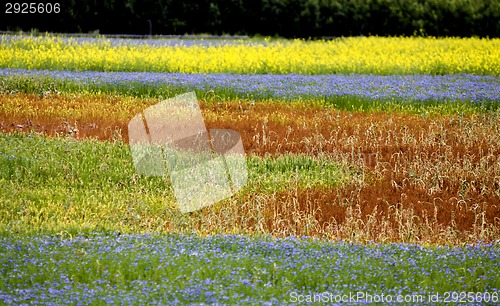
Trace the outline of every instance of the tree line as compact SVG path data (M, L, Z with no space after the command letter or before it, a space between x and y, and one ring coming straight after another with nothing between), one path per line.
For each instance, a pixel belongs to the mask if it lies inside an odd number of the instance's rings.
M59 14L6 14L4 6L0 26L0 30L23 31L37 30L41 32L86 33L98 31L102 34L150 34L204 34L255 35L308 38L368 35L392 36L397 35L461 36L500 37L500 0L195 0L59 0L61 7Z

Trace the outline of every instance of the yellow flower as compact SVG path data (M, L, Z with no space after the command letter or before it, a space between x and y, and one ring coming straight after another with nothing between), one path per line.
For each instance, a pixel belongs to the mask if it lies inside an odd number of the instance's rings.
M143 71L201 73L279 73L327 74L334 73L405 74L425 73L434 74L466 73L494 75L500 75L500 39L460 38L433 38L371 37L341 38L330 41L285 40L273 41L268 39L246 43L242 41L220 45L201 45L187 46L183 44L172 46L134 45L111 45L110 40L102 39L98 41L80 43L73 39L63 39L55 37L19 37L9 40L3 35L0 44L0 67L9 68L44 69L96 70L109 71Z

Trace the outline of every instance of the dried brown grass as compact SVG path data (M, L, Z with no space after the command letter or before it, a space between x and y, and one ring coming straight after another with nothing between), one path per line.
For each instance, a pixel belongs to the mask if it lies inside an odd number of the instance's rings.
M500 115L496 113L464 116L441 116L425 117L413 114L395 113L359 113L281 103L250 103L241 100L217 103L201 103L207 128L230 128L240 131L247 154L276 155L288 153L303 153L316 156L327 155L359 172L364 178L336 188L327 189L290 187L289 191L247 195L231 200L235 205L217 205L192 215L186 222L200 232L212 232L216 229L228 232L257 232L278 235L305 235L361 241L407 241L431 243L464 243L499 240L500 233ZM89 137L127 139L126 126L129 119L138 111L155 102L116 97L79 97L17 95L0 97L3 106L0 110L0 131L29 130L50 135L68 134L78 138ZM164 227L180 228L171 221L165 221Z

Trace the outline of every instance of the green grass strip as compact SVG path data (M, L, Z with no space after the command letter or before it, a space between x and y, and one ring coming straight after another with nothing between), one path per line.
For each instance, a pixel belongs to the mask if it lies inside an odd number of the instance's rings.
M147 177L136 174L128 145L122 142L102 142L95 140L86 140L78 141L66 138L48 138L31 134L0 134L0 232L28 233L33 232L54 232L67 231L73 233L95 231L148 232L165 232L165 221L173 223L191 218L197 218L198 214L182 215L178 210L173 192L166 177ZM347 167L327 158L309 157L302 155L285 155L278 158L261 158L250 154L247 158L249 177L248 184L236 195L218 205L238 205L250 194L269 195L293 188L333 188L349 179L354 172Z

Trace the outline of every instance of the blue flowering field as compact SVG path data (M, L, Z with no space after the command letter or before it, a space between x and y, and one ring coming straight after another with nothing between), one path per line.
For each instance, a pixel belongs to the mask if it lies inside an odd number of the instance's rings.
M498 108L500 97L500 78L493 76L470 75L464 74L439 76L427 75L392 75L388 76L355 74L347 75L337 74L321 75L287 74L281 75L195 74L139 72L60 71L42 70L9 69L0 69L0 76L4 76L3 91L39 92L48 89L76 92L107 93L115 93L145 97L165 97L188 91L195 91L201 96L216 96L223 99L269 99L291 101L296 100L319 101L342 108L350 109L354 108L363 109L377 108L380 103L410 107L416 104L449 104L464 103L473 108Z
M148 235L92 234L73 237L62 233L58 236L0 237L0 300L9 304L85 304L100 305L110 304L145 305L220 304L269 305L296 304L316 294L317 302L333 302L356 292L361 295L356 303L369 304L369 297L384 294L386 301L402 296L412 304L428 303L431 293L440 293L443 300L450 292L474 292L474 296L456 298L470 305L483 301L498 301L500 282L499 248L488 245L477 245L458 248L442 247L426 247L404 244L375 244L361 245L289 237L285 239L253 238L231 235L221 235L202 237L179 235Z

